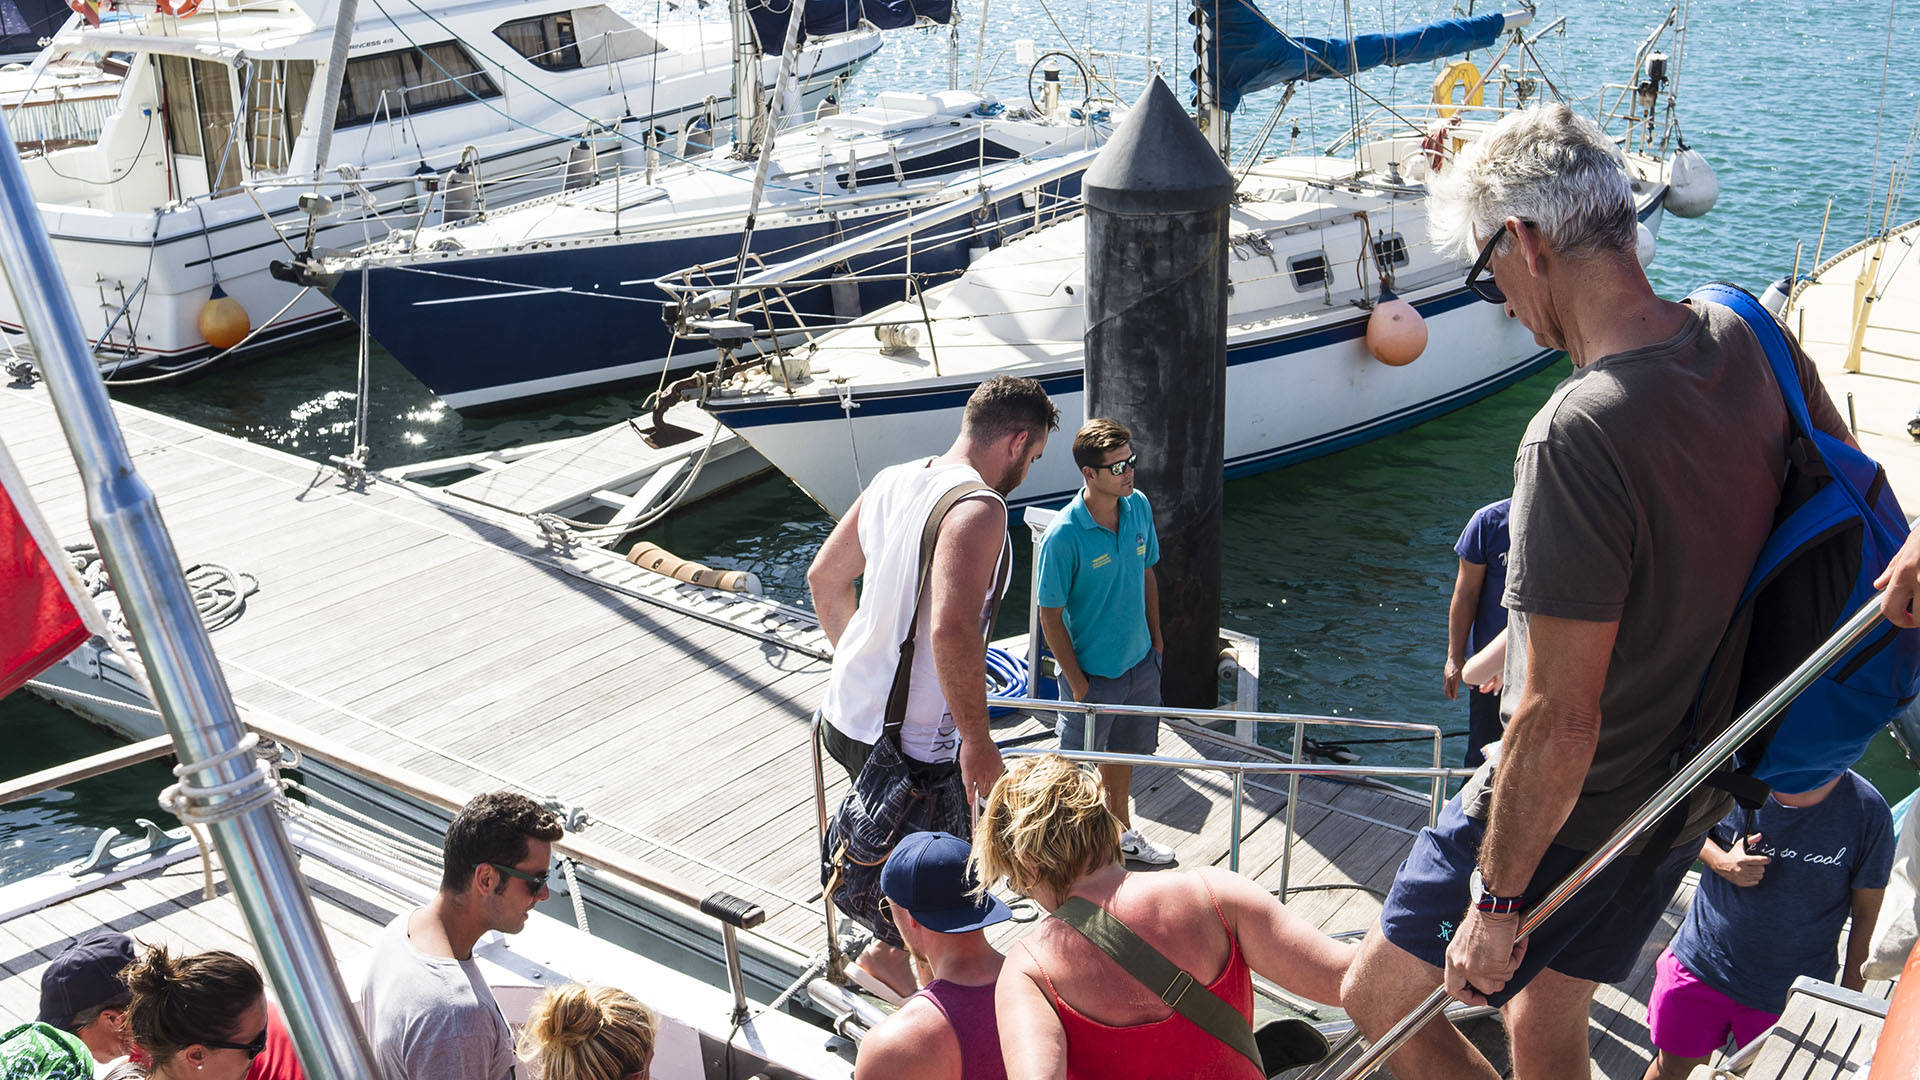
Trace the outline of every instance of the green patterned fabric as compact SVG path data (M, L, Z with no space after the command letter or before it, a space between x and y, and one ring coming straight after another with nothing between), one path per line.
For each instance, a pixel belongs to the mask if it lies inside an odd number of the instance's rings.
M18 1026L0 1036L0 1080L92 1080L95 1065L84 1043L76 1036L50 1025L36 1022Z

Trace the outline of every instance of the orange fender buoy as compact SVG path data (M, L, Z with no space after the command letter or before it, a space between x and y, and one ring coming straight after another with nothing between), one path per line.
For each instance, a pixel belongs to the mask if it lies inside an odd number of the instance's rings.
M1874 1052L1869 1080L1909 1080L1920 1075L1920 945L1910 953L1896 988Z
M1367 350L1381 363L1396 367L1410 364L1422 354L1428 342L1428 331L1423 318L1412 305L1383 290L1381 297L1369 318L1365 336Z
M216 282L208 301L199 314L198 328L205 340L216 348L224 350L232 348L246 338L251 329L248 314L238 301L227 295L223 288Z

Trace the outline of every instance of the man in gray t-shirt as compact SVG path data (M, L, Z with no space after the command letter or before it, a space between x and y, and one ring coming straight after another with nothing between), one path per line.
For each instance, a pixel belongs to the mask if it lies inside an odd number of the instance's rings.
M1520 320L1543 347L1567 351L1575 370L1531 421L1516 455L1505 605L1511 613L1504 708L1511 711L1498 753L1416 840L1343 986L1343 1004L1367 1037L1377 1040L1441 981L1458 1000L1503 1008L1517 1077L1584 1076L1589 1070L1588 1018L1596 984L1624 979L1724 802L1712 795L1697 797L1675 847L1649 853L1642 882L1634 858L1616 859L1516 947L1522 912L1538 903L1670 776L1673 751L1688 737L1690 707L1772 522L1785 469L1789 420L1763 353L1747 325L1727 309L1669 302L1655 295L1635 257L1636 202L1618 150L1596 126L1559 104L1511 114L1445 166L1434 186L1430 212L1437 233L1477 256L1466 286ZM1449 1024L1427 1024L1390 1061L1399 1077L1494 1077L1499 1074ZM1801 380L1817 426L1845 438L1830 401L1802 355Z
M444 843L441 890L427 905L402 915L387 927L374 951L359 993L360 1014L385 1080L516 1080L518 1070L510 1030L473 957L473 946L485 932L519 933L537 902L545 898L552 843L563 835L555 815L525 797L508 791L477 796L454 818Z

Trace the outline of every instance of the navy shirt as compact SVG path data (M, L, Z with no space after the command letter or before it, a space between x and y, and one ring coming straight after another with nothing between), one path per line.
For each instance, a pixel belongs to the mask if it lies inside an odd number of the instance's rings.
M1707 984L1743 1006L1771 1013L1782 1013L1793 979L1801 974L1832 982L1838 972L1838 941L1855 889L1883 889L1888 883L1895 839L1889 810L1882 796L1859 775L1849 772L1823 801L1810 807L1787 807L1770 798L1756 814L1753 829L1762 839L1754 851L1771 857L1760 883L1750 887L1735 886L1710 870L1703 871L1690 912L1670 947L1681 963ZM1714 829L1713 838L1725 848L1746 824L1738 807Z
M1507 626L1507 612L1501 603L1506 587L1508 553L1510 545L1508 518L1511 501L1510 497L1485 506L1475 512L1455 545L1455 553L1465 561L1486 566L1486 576L1480 592L1476 613L1468 635L1468 656L1477 653Z

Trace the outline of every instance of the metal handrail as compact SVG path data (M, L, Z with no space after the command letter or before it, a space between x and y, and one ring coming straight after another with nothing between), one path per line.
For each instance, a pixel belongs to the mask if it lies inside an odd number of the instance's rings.
M1084 745L1092 746L1096 712L1119 716L1174 717L1191 720L1232 721L1237 725L1291 724L1293 731L1290 759L1297 767L1302 761L1306 747L1305 728L1310 725L1351 727L1425 732L1433 739L1432 768L1408 772L1374 772L1373 778L1427 778L1430 784L1429 827L1436 825L1445 796L1445 786L1453 771L1443 768L1443 733L1437 725L1426 723L1223 710L1185 709L1180 707L1117 705L1065 701L1047 702L1034 699L989 698L990 707L1042 708L1083 713L1085 726ZM1286 840L1282 850L1281 894L1284 898L1290 877L1300 776L1319 774L1294 767L1261 771L1284 772L1289 776L1285 814ZM1229 853L1231 869L1237 870L1242 774L1235 773L1234 834ZM1154 763L1168 760L1149 756ZM1347 767L1373 769L1387 767Z
M1554 890L1525 913L1515 940L1517 945L1619 856L1633 842L1691 794L1695 788L1752 737L1784 711L1803 690L1862 641L1881 619L1882 594L1876 595L1800 665L1687 762L1684 767L1623 823L1606 843L1592 853ZM1442 984L1347 1067L1335 1075L1320 1069L1306 1074L1313 1080L1357 1080L1396 1050L1442 1010L1449 995Z

